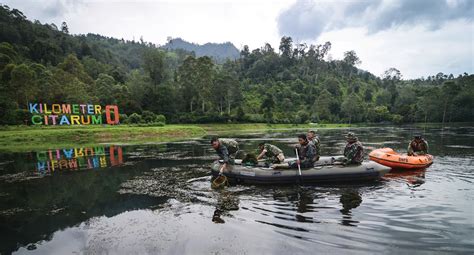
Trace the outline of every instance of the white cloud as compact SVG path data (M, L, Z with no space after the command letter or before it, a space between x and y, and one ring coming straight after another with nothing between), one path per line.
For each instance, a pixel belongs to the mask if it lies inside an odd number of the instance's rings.
M473 61L474 51L474 29L473 24L462 20L448 22L435 31L427 31L422 25L416 26L402 26L367 36L367 28L349 28L323 33L317 42L332 41L332 47L331 52L334 58L341 59L344 51L354 49L362 61L360 68L368 70L376 75L381 75L387 68L394 67L400 70L405 78L417 78L423 76L434 75L439 72L458 74L465 72L474 73L474 65Z
M280 35L288 35L298 40L317 41L321 43L325 41L331 41L333 45L331 55L335 58L342 58L344 51L355 50L363 62L361 68L368 70L376 75L381 75L383 71L391 67L399 68L406 78L413 78L435 74L439 72L458 74L465 72L474 73L473 61L474 51L473 41L474 29L473 17L474 9L474 1L470 0L339 0L332 1L321 0L298 0L279 14L278 21Z
M408 25L423 25L430 30L437 30L444 24L450 21L462 19L467 20L472 23L474 10L474 1L470 0L358 0L336 0L332 1L324 0L298 0L279 14L278 21L280 34L294 36L304 39L315 39L322 33L345 28L358 27L367 28L368 33L375 33L391 29L395 29L399 26Z
M79 1L67 0L54 0L44 1L26 0L22 2L7 0L6 4L13 8L19 8L29 19L37 19L44 23L54 23L60 25L63 20L67 22L71 33L79 34L94 33L120 38L137 40L142 36L147 41L160 44L165 44L167 36L180 37L186 40L198 43L231 41L239 48L247 43L251 48L261 47L266 41L274 44L279 43L279 36L276 23L276 18L283 8L287 6L293 0L267 1L227 1L208 0L200 1L180 0L176 1L150 0L133 1L119 0L83 0ZM59 6L56 12L50 10L52 6ZM63 6L72 7L66 10ZM63 15L56 15L59 11Z

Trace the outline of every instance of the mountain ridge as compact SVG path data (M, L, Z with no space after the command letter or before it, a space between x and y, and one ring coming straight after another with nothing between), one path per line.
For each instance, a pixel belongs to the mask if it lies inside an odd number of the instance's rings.
M169 38L167 43L160 48L171 50L181 49L195 53L196 57L208 56L214 59L216 62L221 63L228 59L233 60L237 59L240 55L240 51L229 41L221 43L208 42L204 44L200 44L189 42L179 37L175 38Z

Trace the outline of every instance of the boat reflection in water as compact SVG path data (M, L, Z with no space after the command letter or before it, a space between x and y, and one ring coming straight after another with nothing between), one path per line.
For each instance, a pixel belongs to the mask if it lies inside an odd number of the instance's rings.
M95 147L74 148L66 149L60 149L44 151L36 153L36 160L35 169L38 174L43 175L50 175L58 171L68 171L92 169L104 168L123 164L123 151L121 146L111 146L109 147L101 146Z
M396 179L405 181L408 186L411 187L418 187L425 183L425 179L426 167L425 169L409 170L393 170L384 176L383 179L389 180L390 179Z

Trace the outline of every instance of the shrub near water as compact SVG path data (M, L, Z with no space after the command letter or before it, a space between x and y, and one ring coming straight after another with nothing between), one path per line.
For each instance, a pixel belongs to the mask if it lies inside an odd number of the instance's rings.
M147 123L151 123L155 121L156 116L153 112L145 110L145 111L142 112L142 118L143 122Z
M136 113L134 113L130 115L127 120L127 124L137 124L142 122L142 116Z
M166 123L166 118L165 116L160 114L158 115L150 111L143 111L142 115L135 113L132 114L126 118L123 123L128 124L137 124L140 126L164 126Z

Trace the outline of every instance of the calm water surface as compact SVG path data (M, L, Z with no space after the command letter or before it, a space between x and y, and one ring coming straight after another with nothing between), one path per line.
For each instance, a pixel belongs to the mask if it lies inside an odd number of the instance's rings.
M0 153L0 254L68 254L73 253L116 254L298 254L319 252L342 254L374 253L397 254L405 253L428 254L472 254L474 250L474 126L451 128L433 128L422 131L430 144L430 151L435 157L435 163L426 170L393 172L377 182L315 186L232 186L218 192L210 188L210 163L216 158L206 139L180 143L154 144L135 146L99 146L91 148L59 148L48 151L24 153ZM412 128L353 128L368 151L386 146L405 151L409 138L414 132ZM297 131L288 131L234 135L246 151L254 150L260 141L269 141L277 145L290 155ZM345 129L319 130L323 155L339 155L343 150Z

